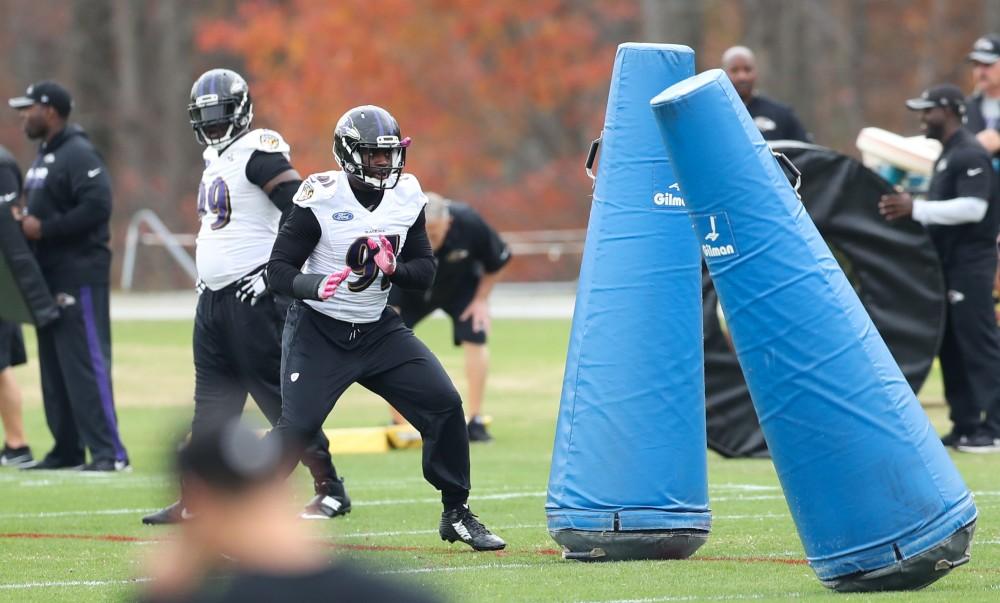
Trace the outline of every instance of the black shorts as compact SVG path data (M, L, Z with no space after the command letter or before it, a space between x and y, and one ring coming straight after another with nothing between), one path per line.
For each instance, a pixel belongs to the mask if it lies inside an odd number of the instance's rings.
M468 279L458 288L448 292L444 295L434 290L424 291L406 290L396 287L391 289L388 304L399 309L404 324L411 329L419 322L439 307L452 319L454 345L458 346L465 342L476 344L486 344L487 336L485 331L474 332L471 319L460 320L460 316L473 300L479 283L478 279Z
M27 359L21 326L19 323L4 321L0 321L0 370L27 363Z

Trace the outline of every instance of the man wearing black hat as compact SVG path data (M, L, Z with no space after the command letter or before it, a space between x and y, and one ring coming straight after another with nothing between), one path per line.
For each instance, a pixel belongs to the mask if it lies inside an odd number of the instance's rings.
M206 424L177 453L176 468L186 486L186 502L194 511L194 519L183 522L175 537L159 542L147 561L144 575L151 578L139 600L147 602L211 601L215 603L281 601L310 602L358 602L381 601L423 603L438 600L417 587L370 574L354 564L330 560L329 543L319 539L289 512L290 493L281 468L281 450L276 438L261 438L237 420Z
M965 127L975 134L980 143L996 158L1000 152L1000 35L988 34L976 40L968 59L972 66L976 89L974 93L966 99L967 117Z
M39 154L25 176L26 210L20 222L52 294L61 310L59 319L37 331L43 399L47 422L54 439L54 447L33 469L83 469L87 471L121 471L130 467L127 454L119 436L111 383L111 344L109 309L111 182L103 161L80 127L66 124L73 104L69 93L56 82L44 81L29 86L24 96L9 99L9 106L18 110L27 138L40 141ZM90 450L91 462L85 464L85 448Z
M964 96L958 87L947 84L932 87L919 97L906 102L908 108L921 112L921 121L926 137L942 141L943 151L935 164L926 200L914 200L906 193L884 195L879 205L881 214L888 220L910 217L926 226L941 260L947 292L947 317L939 356L953 431L941 440L963 452L1000 452L1000 335L993 309L992 284L997 265L995 243L1000 215L997 205L996 180L989 156L973 134L962 127L966 108Z

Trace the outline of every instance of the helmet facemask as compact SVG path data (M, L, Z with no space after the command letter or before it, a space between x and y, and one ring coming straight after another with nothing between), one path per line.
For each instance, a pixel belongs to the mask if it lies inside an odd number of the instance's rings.
M401 142L397 136L380 136L374 144L363 142L357 143L352 150L351 156L356 166L355 173L350 174L373 189L382 190L395 188L405 166L406 149L410 143L410 138L405 138Z
M248 129L253 117L253 106L248 94L244 93L238 97L219 98L217 94L208 94L197 97L188 107L191 124L199 143L221 151L238 136Z

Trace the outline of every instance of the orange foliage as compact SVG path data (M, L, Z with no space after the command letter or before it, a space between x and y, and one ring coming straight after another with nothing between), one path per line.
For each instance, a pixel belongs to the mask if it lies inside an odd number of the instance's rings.
M230 52L241 58L249 74L259 124L279 129L292 145L295 164L304 173L328 169L335 165L330 152L334 123L348 107L374 103L390 110L413 141L407 167L429 189L472 202L505 229L583 226L589 212L590 182L581 169L589 140L600 130L616 42L608 32L634 21L635 13L609 2L561 0L521 0L501 2L474 0L413 0L269 1L241 2L237 14L203 23L196 35L200 49Z

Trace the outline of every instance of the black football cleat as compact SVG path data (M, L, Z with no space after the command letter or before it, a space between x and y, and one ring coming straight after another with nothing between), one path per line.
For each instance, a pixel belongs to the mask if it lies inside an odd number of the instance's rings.
M490 532L478 519L466 505L465 506L445 511L442 515L439 527L439 532L441 539L450 542L462 541L477 551L493 551L505 549L506 545L504 540Z
M304 519L315 519L324 520L347 514L351 511L351 502L343 485L343 478L335 480L328 480L315 483L315 496L306 506L300 516Z
M189 520L193 517L183 505L182 501L178 501L154 513L147 515L142 518L142 523L146 525L169 525L178 523Z

